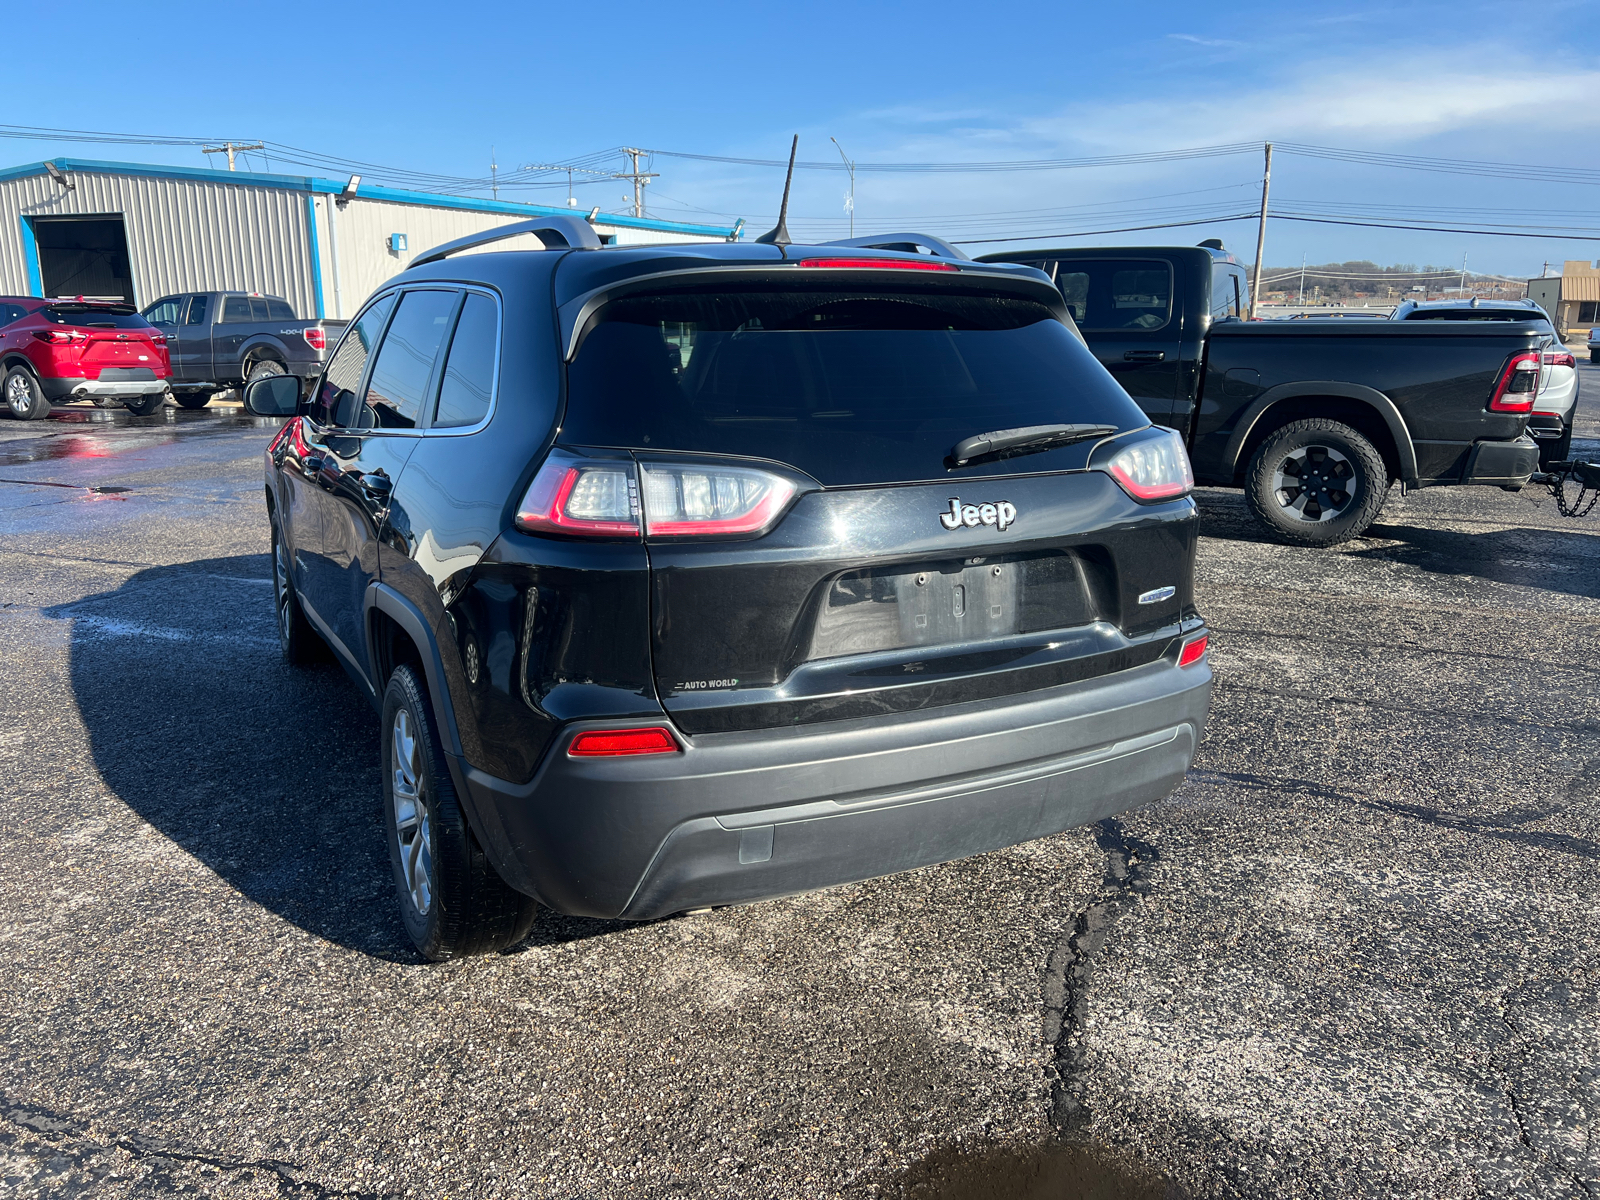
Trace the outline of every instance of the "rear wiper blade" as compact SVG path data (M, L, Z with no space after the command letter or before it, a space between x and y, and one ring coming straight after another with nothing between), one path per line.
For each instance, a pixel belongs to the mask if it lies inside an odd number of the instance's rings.
M962 439L952 449L950 461L956 467L964 466L979 458L1004 457L1041 451L1082 441L1107 437L1119 432L1117 427L1103 424L1047 424L985 432Z

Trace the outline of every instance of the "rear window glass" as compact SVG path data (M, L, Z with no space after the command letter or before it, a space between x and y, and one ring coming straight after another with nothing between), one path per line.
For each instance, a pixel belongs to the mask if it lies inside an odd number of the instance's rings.
M45 319L55 324L94 328L140 329L150 327L144 317L135 312L124 310L55 305L42 309Z
M226 296L224 300L221 321L225 323L248 322L252 320L250 298L242 296Z
M285 320L292 321L296 319L293 311L289 304L282 300L268 297L265 302L267 309L267 320Z
M1540 321L1546 320L1544 313L1531 310L1519 310L1465 309L1420 310L1407 314L1404 320L1492 321L1511 322Z
M1157 261L1093 260L1061 260L1056 271L1056 282L1081 329L1089 331L1154 330L1166 326L1171 316L1172 276L1170 265Z
M568 405L561 439L569 444L681 450L776 459L794 465L830 485L944 478L949 450L962 438L991 430L1052 423L1102 423L1132 429L1148 421L1051 310L1027 300L959 294L816 291L705 292L620 299L605 307L589 330L568 373ZM1010 460L992 470L1008 473L1064 469L1063 449Z

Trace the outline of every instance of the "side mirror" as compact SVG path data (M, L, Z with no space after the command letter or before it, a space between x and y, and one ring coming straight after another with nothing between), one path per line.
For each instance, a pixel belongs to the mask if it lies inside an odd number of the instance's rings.
M293 375L273 375L260 378L246 385L242 399L245 410L254 415L268 417L293 417L298 410L302 386L301 377Z

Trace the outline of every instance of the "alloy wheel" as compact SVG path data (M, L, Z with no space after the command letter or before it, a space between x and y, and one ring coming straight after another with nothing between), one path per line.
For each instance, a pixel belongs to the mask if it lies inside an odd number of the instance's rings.
M417 915L427 917L432 905L432 828L428 800L419 761L418 731L407 707L401 706L395 712L392 733L392 769L391 794L400 859L408 895Z
M12 374L6 381L6 403L14 415L21 416L30 410L33 402L27 380L21 372Z
M1355 467L1347 456L1334 448L1323 445L1310 445L1290 451L1273 474L1273 495L1288 517L1299 522L1317 524L1333 520L1348 511L1357 501L1358 479Z

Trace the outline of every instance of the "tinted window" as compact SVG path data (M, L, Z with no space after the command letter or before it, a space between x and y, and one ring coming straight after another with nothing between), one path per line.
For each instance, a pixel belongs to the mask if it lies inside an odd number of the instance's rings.
M498 337L497 304L487 296L469 292L448 352L433 428L472 426L487 416L492 396Z
M1422 310L1414 311L1406 316L1405 320L1490 321L1510 322L1515 321L1545 321L1544 313L1531 310L1464 309Z
M252 320L250 297L240 296L226 296L224 300L221 321L227 323L248 322Z
M185 297L169 297L159 301L146 311L145 315L147 320L152 324L178 324Z
M946 478L945 460L956 441L983 431L1041 424L1087 422L1134 429L1148 422L1067 328L1040 305L1015 299L932 292L896 294L822 291L705 293L619 299L602 310L568 372L568 400L562 440L572 444L686 450L777 459L791 464L832 485ZM1030 456L1000 470L1060 470L1057 450Z
M202 325L208 323L208 318L209 296L202 294L193 297L189 308L186 324L191 325Z
M418 424L434 365L460 295L454 291L426 291L405 292L373 366L365 404L378 428L412 428Z
M139 329L148 328L149 324L142 315L125 309L97 308L73 305L52 305L41 310L46 319L55 324L93 328Z
M18 304L0 304L0 326L7 325L27 315L28 310Z
M1170 317L1172 285L1170 266L1154 261L1064 260L1057 264L1056 282L1081 329L1106 331L1159 329L1166 325ZM1037 264L1048 271L1050 263Z
M1241 316L1239 308L1239 290L1235 273L1219 266L1213 268L1213 278L1211 314L1214 320Z
M352 323L327 367L308 415L317 425L355 427L357 393L370 355L394 301L394 294L379 299Z
M294 312L288 303L282 300L274 298L267 298L265 302L267 306L267 319L276 321L281 320L292 321L296 319Z

